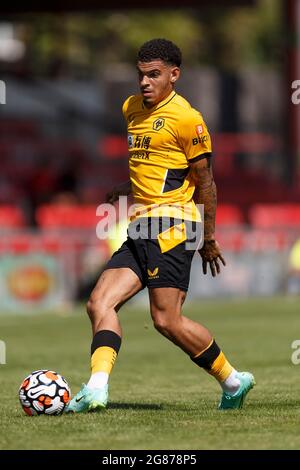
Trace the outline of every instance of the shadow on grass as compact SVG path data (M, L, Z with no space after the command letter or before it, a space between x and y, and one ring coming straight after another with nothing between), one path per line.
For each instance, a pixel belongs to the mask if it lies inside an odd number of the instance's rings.
M144 410L162 410L164 406L156 404L135 403L114 402L110 402L107 406L107 409L123 409Z

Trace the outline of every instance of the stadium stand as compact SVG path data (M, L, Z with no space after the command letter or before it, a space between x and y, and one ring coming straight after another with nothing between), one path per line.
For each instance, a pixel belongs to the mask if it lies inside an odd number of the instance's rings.
M38 206L36 213L36 220L39 227L43 229L49 228L54 229L68 229L72 228L81 229L91 229L95 230L95 228L100 219L96 214L96 205L85 205L77 204L71 205L49 204Z
M300 204L254 204L249 211L249 220L251 224L254 228L266 229L275 228L300 228Z
M0 228L3 229L17 229L22 228L26 226L26 219L24 214L20 207L19 207L12 205L0 205Z
M244 224L245 222L244 216L242 211L237 205L229 204L221 204L217 206L216 221L216 225L224 227L225 226L234 226Z

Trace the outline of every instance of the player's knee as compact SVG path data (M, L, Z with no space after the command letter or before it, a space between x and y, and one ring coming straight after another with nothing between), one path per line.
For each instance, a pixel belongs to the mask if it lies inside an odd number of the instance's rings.
M172 318L164 312L155 312L153 316L153 322L155 329L165 336L172 336L172 332L173 333L175 328L175 324Z
M108 308L107 303L104 299L100 299L92 295L89 299L86 306L87 310L87 312L92 322L97 320L97 322L101 321L106 315L109 309Z
M92 297L90 297L86 305L86 309L88 314L91 320L92 319L95 317L97 306L97 304Z

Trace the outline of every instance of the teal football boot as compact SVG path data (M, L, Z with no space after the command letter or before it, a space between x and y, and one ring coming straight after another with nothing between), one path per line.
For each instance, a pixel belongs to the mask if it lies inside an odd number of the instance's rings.
M106 385L100 389L92 389L83 384L80 390L72 399L67 405L64 412L67 413L82 413L92 411L100 410L105 408L107 404L108 398L108 385Z
M244 400L249 391L253 388L256 383L254 377L251 373L247 372L237 372L236 376L240 381L240 386L237 392L232 395L227 392L223 392L221 400L218 407L219 410L235 409L239 409L243 407Z

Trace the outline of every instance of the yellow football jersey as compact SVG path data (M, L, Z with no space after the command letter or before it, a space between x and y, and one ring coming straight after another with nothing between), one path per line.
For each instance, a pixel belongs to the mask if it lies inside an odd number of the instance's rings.
M189 176L189 163L196 161L211 153L211 139L202 115L182 97L173 91L166 99L150 109L144 106L142 95L131 96L123 103L123 113L127 122L128 130L129 165L131 185L135 203L137 207L131 215L132 219L141 216L164 216L184 218L188 220L200 220L200 215L196 208L193 198L195 187L194 183Z

